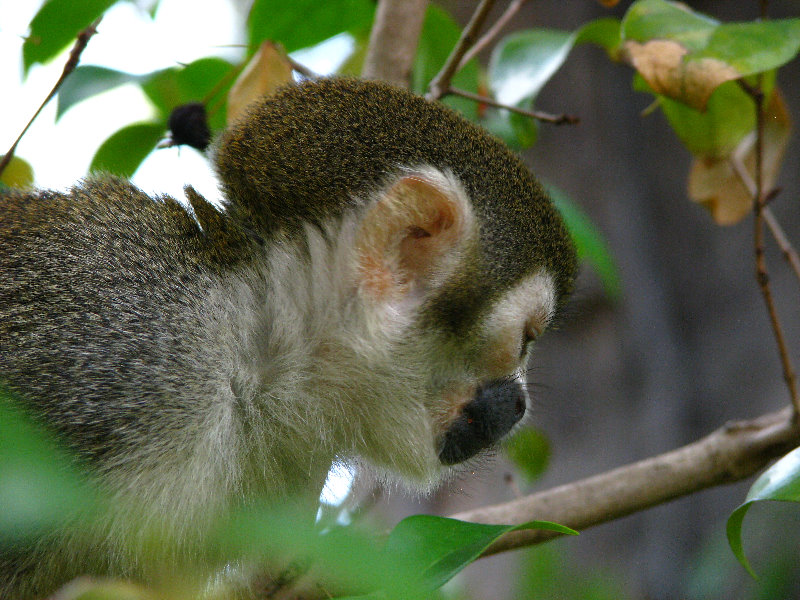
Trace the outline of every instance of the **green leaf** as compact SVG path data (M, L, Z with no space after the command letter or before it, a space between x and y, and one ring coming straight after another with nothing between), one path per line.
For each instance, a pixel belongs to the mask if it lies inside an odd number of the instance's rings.
M30 32L23 44L23 64L25 75L34 63L43 63L55 56L69 44L77 38L78 33L100 17L117 0L48 0L41 7L30 23Z
M382 553L389 560L401 560L405 562L412 573L419 573L420 592L438 589L479 556L492 543L502 535L510 531L525 529L543 529L570 535L578 535L575 531L561 525L543 521L534 521L518 526L476 524L443 517L424 515L415 515L405 519L398 524L391 533Z
M0 182L8 187L20 188L24 188L33 186L34 178L33 170L30 164L23 159L17 156L13 156L0 176Z
M719 22L712 18L693 11L685 4L670 2L663 0L639 0L631 5L623 19L621 33L623 41L635 41L644 43L653 39L669 39L677 42L691 51L696 51L704 48Z
M490 89L493 97L502 103L527 110L533 109L535 99L544 85L564 63L574 45L578 43L595 43L605 48L610 54L615 52L619 44L620 34L620 23L614 19L600 19L588 23L574 32L545 29L534 29L518 32L505 37L495 48L490 59L488 75ZM534 119L503 109L489 108L483 123L487 128L513 148L524 149L533 145L537 139L538 125Z
M550 446L549 441L543 433L533 428L524 428L513 435L502 445L506 454L518 468L528 482L536 480L546 471L550 456Z
M295 0L288 10L285 2L278 0L255 0L249 14L248 23L248 41L252 52L266 39L281 43L288 52L313 45L344 31L354 31L370 27L373 17L375 4L369 0L327 0L323 2L316 0Z
M587 260L599 276L606 293L613 300L618 299L621 293L621 285L618 271L610 251L601 234L585 213L574 204L563 191L551 186L547 186L547 190L564 219L569 230L576 248L579 259Z
M261 556L277 562L283 559L314 565L315 571L327 583L334 583L333 588L346 589L352 595L364 594L380 589L401 589L411 576L398 562L394 556L388 561L380 551L375 535L364 531L355 526L333 527L321 533L315 528L313 511L309 514L303 504L289 501L280 505L256 504L241 508L219 524L206 547L216 560L230 562L235 556L252 560Z
M492 107L487 107L483 117L478 120L479 123L513 149L521 151L533 146L538 138L539 125L536 119L500 108ZM520 108L530 110L532 106L532 101L527 101Z
M533 29L515 33L504 38L493 50L489 65L489 84L494 97L502 103L516 106L525 99L535 98L543 86L565 61L574 43L576 33L546 29Z
M78 66L66 79L58 91L57 102L56 121L72 106L91 97L129 83L138 83L147 78L147 76L139 76L98 66Z
M447 11L432 3L427 8L413 69L411 89L419 94L424 94L430 82L441 69L461 34L461 28ZM452 86L474 93L478 90L478 67L476 61L472 60L456 73L452 81ZM450 95L443 98L443 103L459 112L468 119L475 120L478 114L478 104L474 101Z
M616 19L606 18L589 22L574 32L549 29L533 29L517 32L505 37L493 50L489 65L489 84L495 98L504 104L517 105L525 99L531 100L535 98L543 87L566 60L573 46L580 43L591 43L599 45L612 54L620 44L620 23Z
M783 501L800 502L800 447L785 456L766 471L755 481L747 495L745 502L734 511L730 516L727 523L727 535L730 547L739 561L752 576L757 577L745 555L743 547L741 531L744 517L754 502L761 501Z
M777 68L793 59L800 50L800 18L721 24L713 18L693 11L684 4L669 2L665 0L639 0L630 7L623 21L622 29L623 39L644 42L656 39L665 39L677 42L689 52L685 60L699 60L705 58L720 60L733 67L741 77Z
M609 55L614 57L619 47L621 39L621 23L617 19L611 18L601 18L590 22L581 27L576 33L575 44L588 43L594 44L604 48Z
M142 89L158 110L158 117L166 121L174 107L191 102L198 102L207 98L224 96L233 82L229 75L236 67L223 59L210 57L196 60L183 67L177 67L161 70L142 76ZM209 114L209 126L213 129L219 129L225 126L225 114L222 109Z
M55 442L54 438L37 425L33 424L7 394L0 390L0 507L0 541L8 542L36 535L62 525L80 515L90 515L99 507L98 497L94 490L82 477L67 454Z
M736 81L725 82L717 88L710 97L705 111L701 111L678 101L656 93L640 75L636 74L634 78L634 88L638 91L650 93L658 98L659 106L676 134L691 153L697 156L720 158L729 156L744 137L755 128L755 115L752 100Z
M107 172L126 177L131 177L141 163L153 149L166 132L166 127L163 123L153 122L147 122L126 126L116 132L106 139L94 155L89 170L93 172Z
M692 11L684 5L663 0L640 0L631 6L622 23L622 43L627 59L655 91L704 112L711 95L718 87L726 82L773 70L793 59L800 50L800 19L723 24L711 18Z
M742 77L778 68L796 57L800 48L800 18L788 19L754 22L722 24L715 29L705 48L693 54L691 60L699 60L709 58L720 60L733 67Z

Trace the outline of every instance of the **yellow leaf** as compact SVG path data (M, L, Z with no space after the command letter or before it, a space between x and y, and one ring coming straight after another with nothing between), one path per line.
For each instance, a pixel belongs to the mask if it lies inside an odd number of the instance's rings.
M704 111L710 96L717 87L726 81L738 79L741 75L735 68L719 60L707 57L693 60L686 60L687 49L675 41L663 40L651 40L643 44L633 41L626 41L623 47L623 55L647 82L654 91L684 103L700 111Z
M755 131L743 139L731 155L722 158L696 157L689 175L688 190L690 198L706 207L719 225L729 225L737 223L752 210L755 193L754 177L755 169ZM765 109L763 149L763 191L767 192L772 189L779 173L791 128L791 120L779 90L775 89Z
M232 86L228 95L227 121L229 125L243 114L250 103L263 96L272 94L281 87L294 81L292 77L292 67L282 47L271 41L264 41Z
M19 188L33 187L33 170L29 163L22 159L13 155L10 161L0 176L0 181L10 187ZM4 157L0 154L0 159Z

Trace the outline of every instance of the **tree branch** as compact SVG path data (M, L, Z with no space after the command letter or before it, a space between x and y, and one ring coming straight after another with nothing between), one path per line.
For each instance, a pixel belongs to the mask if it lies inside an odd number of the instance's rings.
M493 5L496 0L482 0L462 33L456 45L440 71L429 84L429 91L426 97L430 100L439 100L449 88L452 78L459 68L462 58L469 49L475 43L477 34L483 25Z
M519 10L526 0L512 0L506 10L490 28L486 32L464 55L459 62L456 71L460 70L482 50L493 41L500 32L511 19Z
M415 57L427 5L427 0L380 0L371 32L367 53L361 76L367 79L381 79L405 88L409 87L411 71Z
M2 157L0 161L0 176L11 160L18 145L22 138L43 109L55 95L65 80L75 69L78 65L80 56L87 46L90 39L97 31L97 26L101 19L98 19L79 33L75 43L65 64L61 75L51 90L7 152Z
M484 507L452 515L461 520L494 524L519 524L534 520L549 520L580 530L625 516L710 487L737 481L756 473L770 462L800 444L800 426L794 421L791 407L750 421L729 423L704 438L681 448L594 476L502 504ZM539 530L510 532L493 544L483 555L488 555L545 541L559 535L554 532Z
M575 116L564 114L559 115L538 111L533 111L524 109L511 105L504 104L489 97L471 93L457 88L449 87L444 91L443 96L450 94L457 95L481 103L491 106L503 109L544 122L552 123L556 125L567 124L576 124L581 120Z

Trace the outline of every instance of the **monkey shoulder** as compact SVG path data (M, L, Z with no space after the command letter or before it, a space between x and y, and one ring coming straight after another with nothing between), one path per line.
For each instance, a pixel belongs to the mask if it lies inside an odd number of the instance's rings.
M82 264L87 274L133 268L145 273L148 268L167 267L187 278L193 272L218 272L233 268L250 258L260 242L224 211L219 210L191 187L185 190L191 207L186 207L170 196L152 197L125 179L111 176L104 176L86 180L67 191L35 190L31 191L7 190L0 198L0 247L4 247L4 262L20 256L30 265L40 261Z

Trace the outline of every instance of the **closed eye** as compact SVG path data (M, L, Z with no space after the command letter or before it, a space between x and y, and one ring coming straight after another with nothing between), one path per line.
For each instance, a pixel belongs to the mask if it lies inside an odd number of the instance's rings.
M542 331L538 326L532 324L528 324L525 329L523 334L521 351L520 354L520 358L523 358L530 344L534 342L541 335Z

